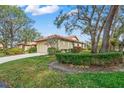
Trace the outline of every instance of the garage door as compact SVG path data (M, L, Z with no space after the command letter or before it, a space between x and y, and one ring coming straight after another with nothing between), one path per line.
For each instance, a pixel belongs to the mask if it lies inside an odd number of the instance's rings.
M42 43L44 42L40 43L39 42L37 49L39 50L36 50L40 53L44 54L48 54L47 50L48 48L46 44L44 43L46 42Z

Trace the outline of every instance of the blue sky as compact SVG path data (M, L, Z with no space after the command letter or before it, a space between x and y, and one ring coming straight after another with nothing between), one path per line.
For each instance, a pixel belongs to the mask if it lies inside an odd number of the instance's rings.
M67 32L66 34L64 27L62 27L59 29L57 29L55 25L53 23L56 17L57 17L61 10L64 10L65 12L67 11L71 11L70 8L71 7L63 6L19 6L26 12L27 16L28 16L35 21L34 27L42 34L40 35L46 36L54 34L57 34L67 36L68 34ZM72 33L72 35L76 35L80 40L81 41L85 42L86 39L87 41L87 36L81 35L79 31L75 31Z

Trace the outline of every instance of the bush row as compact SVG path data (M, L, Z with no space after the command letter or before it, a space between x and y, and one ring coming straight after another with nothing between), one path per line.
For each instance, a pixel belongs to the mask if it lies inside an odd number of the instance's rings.
M21 48L9 48L5 50L4 49L0 49L0 56L5 55L3 56L8 55L14 55L21 54L25 53L25 51ZM33 47L28 50L26 52L31 53L36 53L37 49L36 47Z
M23 49L19 48L10 48L6 50L5 51L6 56L7 55L11 55L22 54L24 53Z
M120 62L124 61L122 60L123 54L124 53L115 52L113 53L103 53L93 54L89 53L85 54L77 53L60 53L56 54L56 59L57 57L58 62L67 64L82 65L89 65L87 66L92 65L102 65L114 63Z
M81 47L73 47L75 48L71 49L71 52L74 53L79 53L83 50L82 49Z
M37 52L37 48L35 47L33 47L31 48L25 52L32 53L36 53Z
M62 52L57 49L58 48L51 47L49 49L48 47L48 51L47 49L49 55L56 55L54 54L59 53Z
M71 53L79 53L83 50L82 49L81 47L75 47L71 49L64 49L58 50L57 48L51 47L49 49L48 47L48 51L47 49L49 55L53 55L57 53L63 52L68 53L68 52Z

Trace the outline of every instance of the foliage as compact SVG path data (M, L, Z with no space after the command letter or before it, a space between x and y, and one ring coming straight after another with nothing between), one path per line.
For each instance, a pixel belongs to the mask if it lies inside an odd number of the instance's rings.
M118 42L119 41L115 38L111 38L113 39L110 39L110 43L113 47L117 46Z
M27 26L24 28L20 31L19 30L18 37L19 37L18 40L20 42L24 42L25 44L29 42L31 42L35 40L40 37L40 34L36 29L29 26Z
M120 28L119 26L119 29L114 33L114 37L118 39L120 36L124 34L124 24L122 24Z
M6 50L6 54L9 55L23 54L24 53L23 49L19 48L10 48Z
M50 46L51 47L58 48L58 44L57 46L58 42L58 39L54 38L50 38L48 39L47 40L47 41Z
M2 64L0 64L0 79L1 81L5 81L10 87L17 88L55 88L73 88L102 88L124 88L124 79L123 81L124 74L123 72L119 72L103 73L98 72L94 73L81 73L75 74L77 73L72 74L56 72L48 69L48 64L51 62L55 61L55 57L53 56L40 56L38 57L34 57L22 59L17 60L9 62Z
M91 45L87 45L88 50L91 50Z
M57 49L53 47L49 47L51 48L48 48L48 53L49 55L53 55L56 54L57 50Z
M92 43L91 50L93 52L97 52L97 50L99 39L100 37L105 24L107 15L109 11L110 7L108 6L98 6L94 5L90 6L76 6L73 8L68 12L60 12L60 14L56 17L55 22L54 22L58 29L59 28L64 25L66 32L71 33L75 30L77 30L81 32L82 34L86 34L90 36L91 40L91 45Z
M75 54L76 53L60 53L56 54L56 59L57 57L58 62L63 63L69 64L80 65L89 65L87 66L92 65L104 65L109 64L122 62L122 58L123 54L118 52L113 52L111 53L101 53L95 54L87 53L85 54L81 53L83 54L79 53Z
M68 53L72 52L72 49L62 49L61 48L60 53Z
M108 6L102 5L104 6L91 5L83 6L79 5L81 6L71 6L70 11L61 11L59 15L56 18L54 22L54 23L58 29L59 28L62 26L64 26L67 33L68 31L69 35L71 33L76 30L76 31L80 31L82 35L86 35L90 36L91 44L91 51L92 53L108 51L109 49L109 39L114 36L115 36L115 32L116 34L117 32L116 37L124 32L123 30L124 18L123 13L124 15L124 7L122 6ZM99 42L101 37L103 38L101 44L99 49ZM101 36L102 34L104 30L104 36ZM108 43L105 45L106 41ZM103 48L104 46L104 50Z
M83 49L82 52L83 53L91 53L91 50L87 49Z
M5 55L4 50L2 49L0 49L0 57L6 56Z
M19 33L21 29L22 31L24 27L28 25L31 25L33 22L25 13L23 10L20 10L22 9L16 6L12 6L7 5L3 6L0 6L0 12L1 10L0 17L0 42L3 43L4 47L4 48L8 48L9 45L11 48L15 46L16 43L18 43L19 36L17 35L19 34L18 31Z
M28 52L29 53L36 53L37 52L37 48L35 47L33 47L29 49Z
M78 46L76 47L75 47L70 51L73 53L80 53L82 50L82 48Z
M5 51L2 49L0 49L0 53L3 53Z

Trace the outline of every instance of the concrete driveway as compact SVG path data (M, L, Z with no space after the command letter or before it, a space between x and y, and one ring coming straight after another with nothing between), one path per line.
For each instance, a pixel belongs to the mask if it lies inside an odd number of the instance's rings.
M24 54L11 56L4 57L0 57L0 64L10 61L11 61L24 58L32 57L37 56L43 55L45 54L36 53L33 53L29 54Z

